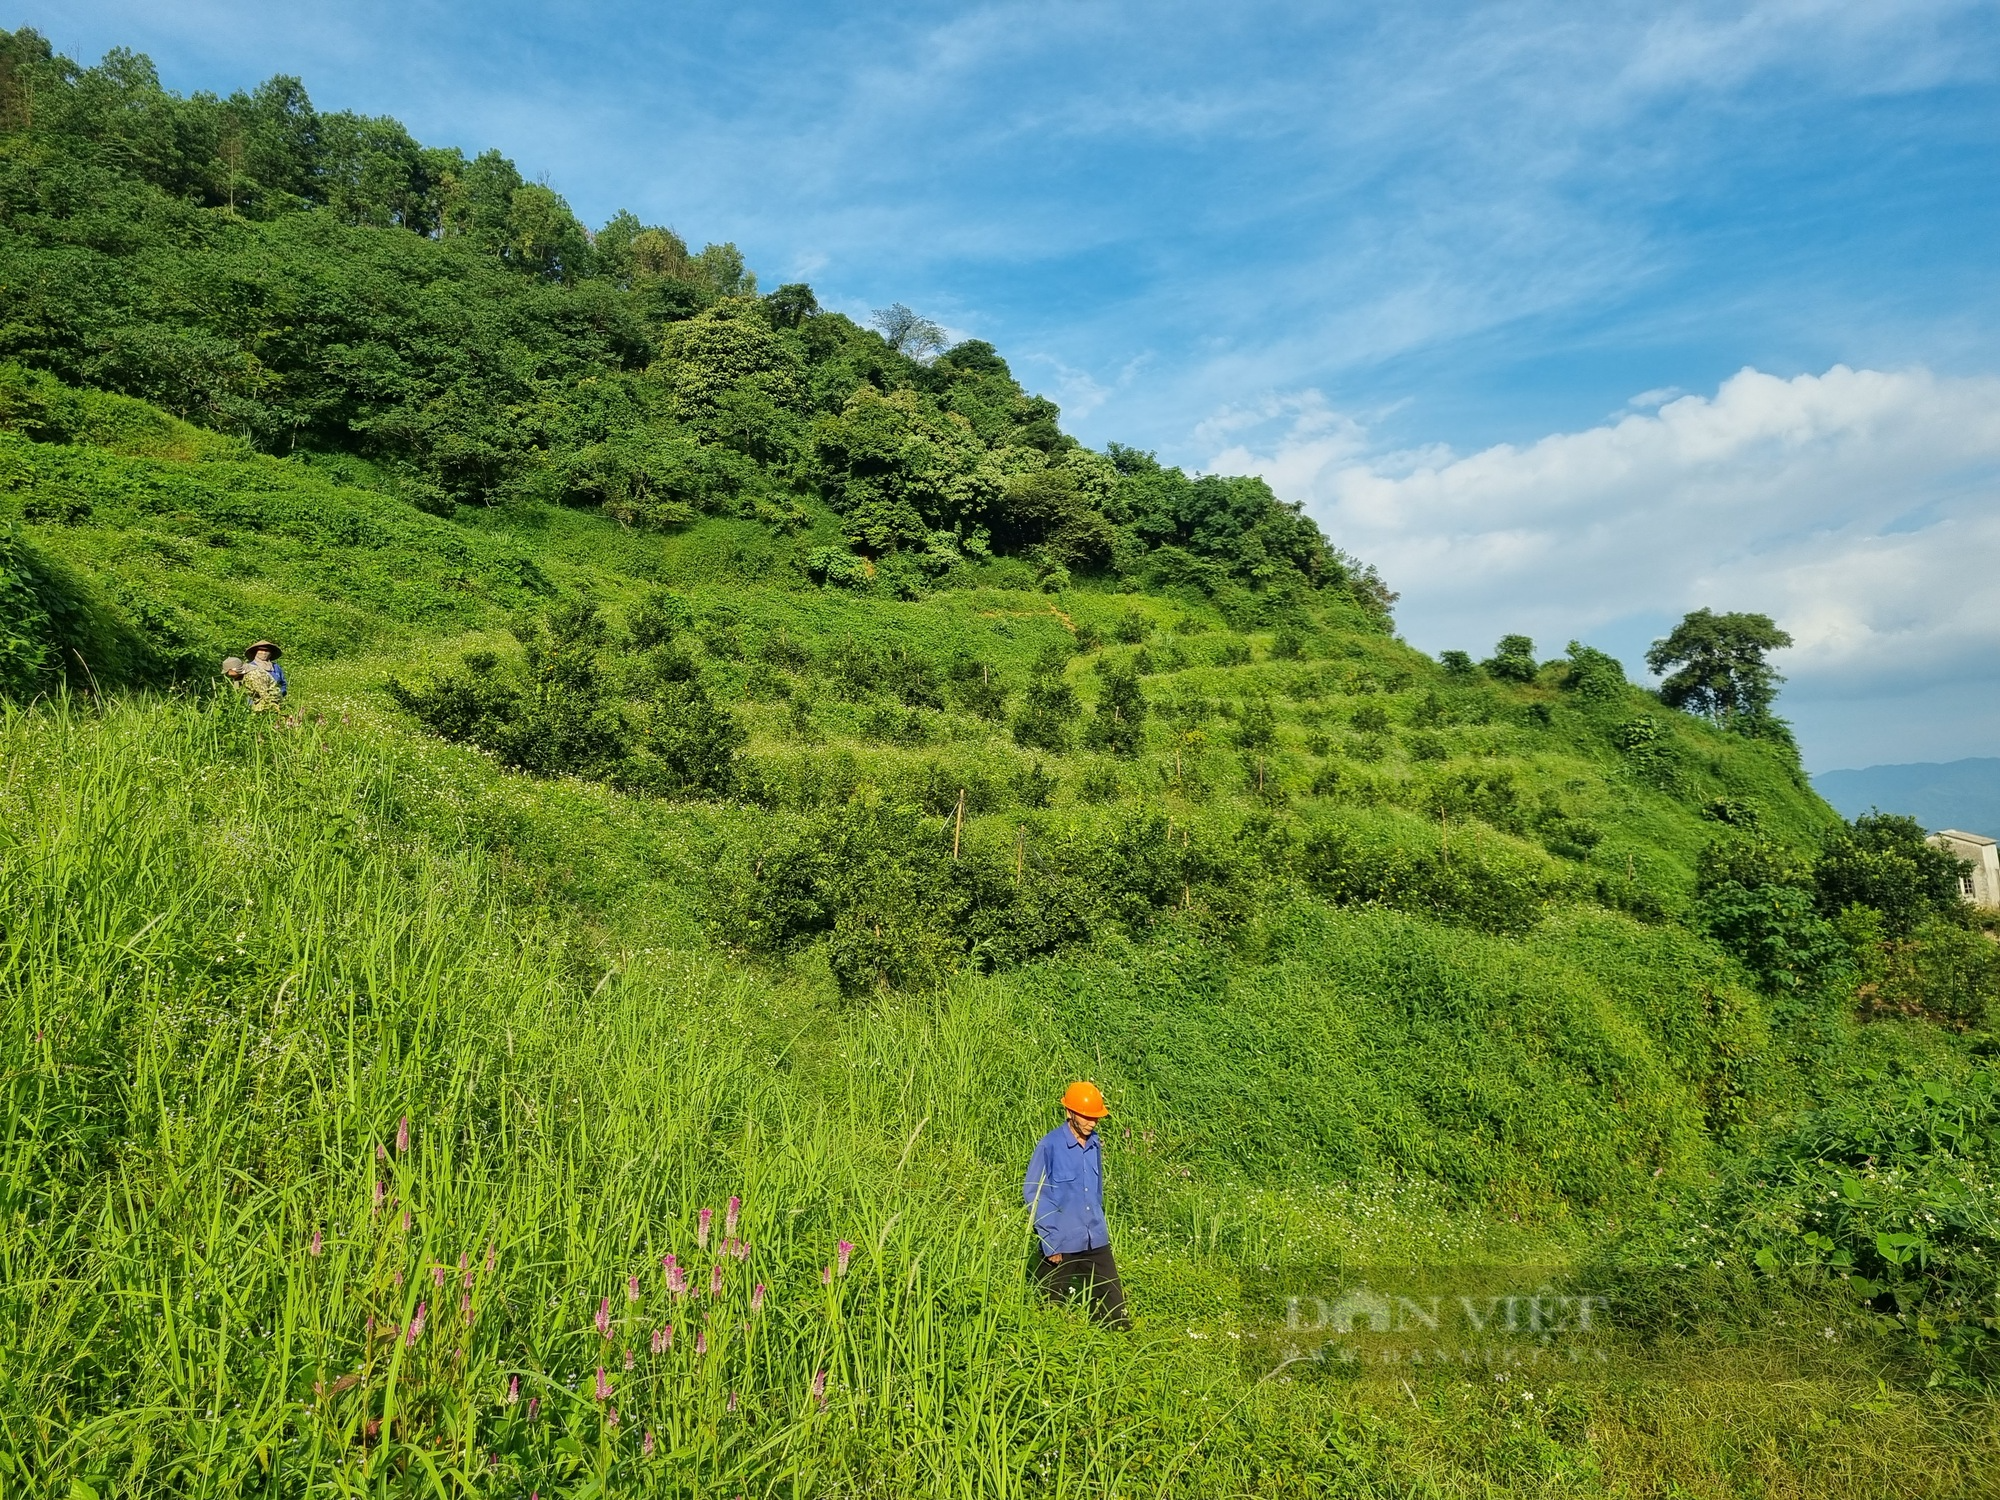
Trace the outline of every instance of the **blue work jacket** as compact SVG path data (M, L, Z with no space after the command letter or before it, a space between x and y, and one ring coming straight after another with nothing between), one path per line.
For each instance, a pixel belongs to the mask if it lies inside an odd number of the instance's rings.
M1024 1180L1024 1203L1033 1211L1035 1228L1045 1255L1074 1254L1108 1246L1108 1232L1103 1205L1102 1155L1095 1132L1087 1143L1079 1142L1066 1122L1045 1135L1034 1148Z

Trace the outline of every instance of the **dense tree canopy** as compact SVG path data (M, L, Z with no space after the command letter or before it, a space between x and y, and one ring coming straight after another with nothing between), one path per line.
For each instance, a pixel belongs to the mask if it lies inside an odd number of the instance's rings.
M1659 691L1663 701L1738 727L1752 727L1767 719L1782 677L1764 660L1766 652L1792 645L1792 638L1766 615L1755 613L1717 613L1705 607L1687 614L1668 636L1652 644L1645 661L1655 673L1667 673Z
M121 50L85 69L26 29L0 39L0 359L147 401L278 454L351 453L372 462L384 486L443 516L460 506L539 501L600 506L630 525L679 525L707 512L749 516L796 531L829 511L863 559L904 558L886 577L946 584L991 557L1020 557L1045 581L1096 572L1223 597L1243 614L1267 613L1298 589L1333 592L1383 622L1393 596L1258 479L1185 475L1129 448L1091 454L1062 432L1056 405L1023 389L992 345L972 340L947 349L938 325L897 303L864 329L794 283L763 297L735 245L691 249L676 231L622 211L592 235L551 187L527 182L506 157L423 147L395 120L319 111L295 77L226 97L165 91L147 59ZM876 570L856 559L810 570L828 580L872 580Z

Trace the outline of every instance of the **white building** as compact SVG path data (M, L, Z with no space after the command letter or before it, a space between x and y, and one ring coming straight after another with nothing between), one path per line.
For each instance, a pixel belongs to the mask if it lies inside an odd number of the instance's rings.
M1958 858L1970 863L1971 870L1961 876L1961 891L1965 900L1979 906L2000 908L2000 847L1994 839L1977 834L1955 830L1942 830L1929 836L1929 842L1950 851Z

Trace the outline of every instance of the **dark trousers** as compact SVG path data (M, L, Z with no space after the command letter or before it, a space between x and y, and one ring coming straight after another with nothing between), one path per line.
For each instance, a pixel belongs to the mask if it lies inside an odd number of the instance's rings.
M1111 1250L1108 1246L1091 1250L1064 1254L1059 1261L1046 1257L1037 1257L1031 1274L1051 1300L1061 1302L1078 1296L1084 1300L1093 1319L1104 1326L1124 1330L1131 1326L1118 1273Z

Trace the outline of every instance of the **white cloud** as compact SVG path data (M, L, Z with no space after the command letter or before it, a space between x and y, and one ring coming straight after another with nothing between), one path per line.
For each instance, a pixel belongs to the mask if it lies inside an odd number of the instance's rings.
M2000 379L1943 377L1922 369L1885 372L1840 367L1788 380L1746 368L1709 396L1684 395L1588 429L1472 453L1364 454L1365 432L1309 396L1291 398L1299 416L1268 448L1239 442L1215 454L1209 468L1263 473L1286 497L1302 499L1341 545L1378 564L1403 597L1398 616L1408 638L1428 649L1483 646L1510 629L1532 633L1548 652L1573 636L1605 635L1635 663L1634 633L1697 606L1769 612L1797 639L1780 663L1793 679L1785 697L1815 765L1988 753L1999 733L2000 599Z

